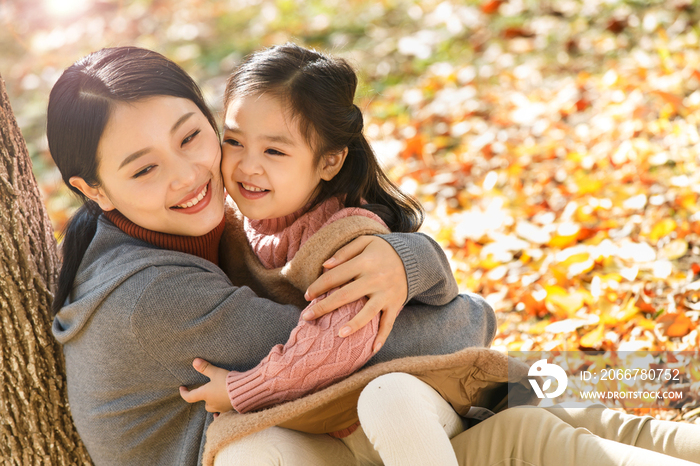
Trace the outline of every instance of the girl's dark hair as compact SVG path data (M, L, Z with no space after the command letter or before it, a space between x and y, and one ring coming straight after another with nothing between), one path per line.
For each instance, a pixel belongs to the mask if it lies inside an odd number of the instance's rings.
M154 96L169 96L189 99L197 105L218 134L217 124L198 87L189 75L177 65L160 54L149 50L133 47L103 48L83 58L65 70L52 89L49 99L47 114L47 135L50 153L58 168L66 185L82 199L85 204L73 215L66 228L61 248L63 260L57 288L52 307L54 314L58 312L68 297L80 263L95 233L101 208L68 182L72 176L82 177L91 186L99 186L97 149L102 134L116 104L120 102L134 102Z
M311 209L332 196L344 197L344 204L348 207L364 207L377 213L387 224L392 232L415 232L423 222L423 209L419 203L403 193L387 177L380 167L373 151L363 134L363 117L359 108L353 103L357 85L357 78L353 69L345 60L333 57L289 43L257 52L247 57L228 79L225 93L224 108L236 97L267 93L280 99L283 105L287 106L292 117L298 121L301 134L314 152L317 162L325 155L337 153L348 148L346 159L339 173L330 181L322 181L320 192L311 204ZM362 199L369 204L362 205Z

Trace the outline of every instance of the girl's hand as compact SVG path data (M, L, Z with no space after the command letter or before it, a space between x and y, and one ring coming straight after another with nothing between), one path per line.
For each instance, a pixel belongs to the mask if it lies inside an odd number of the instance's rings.
M226 380L229 371L215 366L200 358L196 358L193 362L193 368L210 379L209 382L191 390L183 386L179 388L180 395L187 403L193 403L201 401L205 401L205 408L207 412L218 413L226 412L233 409L228 394Z
M363 308L340 332L340 336L344 337L353 333L367 324L377 313L382 312L378 333L373 346L374 352L378 351L386 340L397 316L407 298L408 288L406 274L402 261L391 245L377 236L361 236L339 250L327 261L323 264L325 272L308 288L305 297L309 301L336 287L342 287L332 294L310 307L303 315L304 320L312 320L365 296L369 299Z

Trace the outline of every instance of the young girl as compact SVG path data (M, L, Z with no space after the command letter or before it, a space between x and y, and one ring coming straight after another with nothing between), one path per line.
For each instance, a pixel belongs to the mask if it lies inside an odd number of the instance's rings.
M423 212L419 204L403 194L387 179L363 134L363 115L353 101L357 83L356 75L347 62L289 44L254 54L233 73L228 82L225 98L226 113L223 140L222 172L226 189L245 218L245 233L260 262L268 269L284 267L313 236L350 217L371 219L379 233L387 226L392 232L414 232L420 227ZM370 360L378 319L346 339L345 325L362 307L362 300L342 307L331 315L312 323L303 323L293 331L287 344L278 346L256 367L248 372L228 372L225 391L222 378L190 393L183 388L182 393L187 401L205 400L209 409L222 412L233 408L242 413L303 396L324 387L357 370ZM454 460L454 453L442 425L435 417L434 429ZM450 409L453 415L451 433L455 435L463 430L461 419ZM355 424L330 435L345 438L357 428ZM201 368L205 363L199 359L194 365Z
M222 168L224 184L245 218L245 233L259 261L268 269L286 267L309 242L330 230L342 235L334 226L349 219L363 218L394 231L416 231L423 216L419 205L405 196L386 178L362 132L363 116L353 101L358 79L347 62L289 44L254 53L231 75L226 89ZM559 464L567 453L559 449L563 445L577 450L569 464L583 464L589 454L599 455L609 447L618 452L602 463L617 464L654 456L574 430L575 418L565 424L545 411L512 409L498 414L468 432L456 446L460 454L459 461L450 440L466 429L463 420L432 386L407 373L391 373L375 379L363 391L358 402L359 423L330 434L343 439L345 450L323 441L310 442L299 432L277 436L276 431L251 435L217 455L217 464L350 464L411 464L424 465L491 464L525 458L533 464ZM347 376L367 362L377 328L376 321L346 339L342 339L344 325L362 305L357 301L314 323L303 323L294 330L286 346L278 345L257 367L245 372L219 370L200 359L193 365L212 381L192 391L181 388L181 394L189 403L204 400L209 411L222 412L235 408L240 414L303 396ZM268 444L303 441L310 448L305 457L287 456L281 446L276 459L261 460ZM510 430L508 439L499 439L506 431L541 422L552 431L539 440L530 433ZM470 440L478 440L478 449L463 448ZM558 438L543 449L545 437ZM311 449L318 448L326 453L317 457ZM680 461L667 458L667 464L684 464ZM641 418L628 419L625 429Z
M293 45L287 45L254 55L229 78L225 102L226 111L223 141L222 170L227 190L244 216L245 234L260 263L267 269L284 267L313 236L330 225L344 224L346 241L353 239L352 225L360 224L378 232L415 232L421 224L423 214L420 205L400 192L385 176L362 133L363 116L353 101L357 81L353 70L345 63ZM340 308L332 314L311 323L302 322L292 333L287 345L275 347L257 367L244 373L231 372L227 381L231 403L238 412L245 412L302 396L350 374L366 363L374 353L372 345L378 330L378 318L351 336L346 324L362 307L365 301L359 300ZM219 411L230 410L227 398L220 396L225 406L216 405L216 400L207 398L208 404Z

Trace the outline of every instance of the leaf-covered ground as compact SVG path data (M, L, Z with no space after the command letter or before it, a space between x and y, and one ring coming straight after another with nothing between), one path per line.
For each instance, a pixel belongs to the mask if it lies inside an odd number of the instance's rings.
M494 29L503 19L486 14L491 3L482 4L480 11L452 6L445 19L472 17L473 59L459 63L444 61L431 64L415 83L398 83L369 104L368 113L375 117L369 133L394 149L393 175L405 189L416 194L431 211L425 227L449 249L460 286L486 296L499 314L499 331L494 345L510 350L697 350L699 341L697 326L700 308L700 216L697 203L700 190L698 119L700 115L698 36L691 4L638 11L621 3L606 17L586 17L583 6L566 13L557 2L529 17L518 11L516 24ZM698 384L687 385L686 410L697 407Z
M395 181L423 202L428 214L423 230L437 238L450 254L460 288L485 295L498 314L500 328L494 345L505 350L697 350L700 342L700 213L698 208L700 148L700 1L545 0L428 1L386 0L370 4L354 1L193 1L87 2L80 16L46 16L38 20L32 9L52 2L29 0L21 4L1 4L6 28L0 37L4 51L0 68L29 144L54 223L59 229L74 206L51 168L42 133L43 116L48 90L61 69L86 52L107 45L132 43L156 49L177 60L201 82L212 105L218 106L224 77L244 54L259 47L291 40L349 57L362 75L361 103L367 117L366 132ZM699 404L698 384L685 383L686 397L670 415L695 420Z

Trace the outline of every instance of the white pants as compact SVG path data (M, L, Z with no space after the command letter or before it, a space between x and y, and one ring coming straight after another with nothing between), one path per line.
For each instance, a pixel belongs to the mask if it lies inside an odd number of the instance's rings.
M326 435L307 434L276 427L267 429L230 444L217 455L215 465L361 466L378 465L436 465L503 466L507 465L548 466L632 465L637 466L677 466L693 464L700 461L700 426L661 421L648 417L638 417L603 408L511 408L497 414L464 432L463 421L440 395L428 385L408 374L396 373L378 377L363 390L357 407L362 427L345 439L339 440Z

